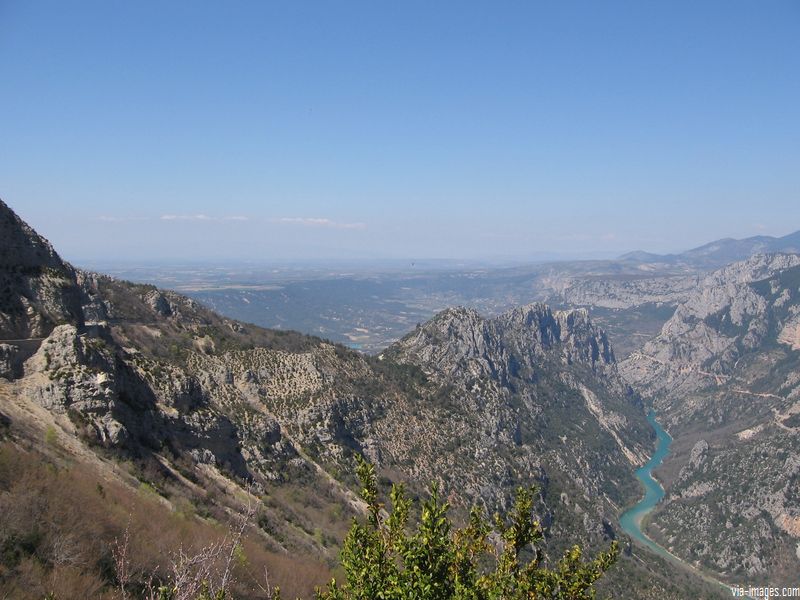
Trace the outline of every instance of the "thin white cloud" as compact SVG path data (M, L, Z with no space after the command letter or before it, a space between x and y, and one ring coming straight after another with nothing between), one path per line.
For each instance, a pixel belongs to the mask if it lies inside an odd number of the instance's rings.
M340 222L327 218L293 217L281 217L283 218L273 219L273 222L284 224L300 225L306 227L320 227L340 229L365 229L367 224L360 222L351 222L353 223Z

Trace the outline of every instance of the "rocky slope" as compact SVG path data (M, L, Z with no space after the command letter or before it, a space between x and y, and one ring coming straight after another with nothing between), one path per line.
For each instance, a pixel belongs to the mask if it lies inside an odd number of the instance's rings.
M650 531L676 553L727 577L790 582L800 566L800 482L798 478L800 459L800 357L797 342L797 329L800 317L800 255L759 255L710 274L664 326L660 334L622 364L624 377L649 397L675 439L675 453L663 472L668 485L666 501L653 518Z
M378 466L384 488L392 481L407 481L416 493L434 479L443 483L457 512L476 502L492 510L507 505L516 486L536 484L541 491L539 510L551 536L552 552L578 540L599 547L617 535L615 517L620 508L639 494L631 471L650 451L650 434L637 398L620 379L610 342L583 311L557 311L535 304L487 320L465 309L446 310L375 359L297 333L266 330L226 319L177 294L76 270L60 260L50 246L2 204L0 218L4 224L2 276L10 289L0 315L8 341L3 350L10 366L0 376L0 416L15 437L30 444L52 434L67 441L75 456L107 462L109 474L124 468L160 492L169 506L186 501L225 505L225 497L241 495L246 481L262 500L259 523L265 544L276 550L333 559L349 517L362 509L353 492L354 453L365 455ZM664 579L640 587L640 596L662 596L672 585ZM21 365L21 347L32 340L39 348ZM629 571L621 572L615 587L639 567L628 560ZM202 493L212 488L224 491L214 498Z
M622 366L625 377L648 395L675 400L674 410L689 410L691 406L682 401L682 396L732 376L739 360L764 346L769 341L778 342L778 337L791 340L796 333L796 290L792 285L793 268L800 265L800 255L760 255L741 263L735 263L704 278L692 295L677 308L673 316L663 327L660 334L645 344L642 350L625 361Z
M699 275L679 275L649 276L615 278L611 277L576 280L562 290L559 294L563 302L570 305L595 307L619 310L637 307L648 304L663 305L676 305L686 299L698 284Z
M645 342L657 334L663 325L672 315L677 305L687 299L696 287L700 278L700 274L687 272L679 273L671 272L658 268L653 271L642 267L641 273L599 274L588 277L568 278L547 301L565 307L577 307L589 309L593 321L602 326L613 338L618 357L622 359L639 350Z
M617 375L613 351L606 335L589 321L586 311L551 311L546 305L536 304L510 311L489 320L468 309L448 309L388 349L381 358L419 367L433 382L449 388L449 401L458 413L463 433L450 444L459 465L471 465L480 454L491 458L493 448L502 453L513 450L520 460L511 455L497 472L491 460L475 464L475 473L497 473L481 485L487 490L497 489L503 470L520 469L514 479L523 479L525 471L543 474L554 480L562 477L577 496L563 501L580 504L591 498L603 498L612 509L624 501L625 472L645 459L649 445L649 434L636 398ZM596 468L595 477L584 474L564 457L570 453ZM602 513L599 503L591 503L587 511Z

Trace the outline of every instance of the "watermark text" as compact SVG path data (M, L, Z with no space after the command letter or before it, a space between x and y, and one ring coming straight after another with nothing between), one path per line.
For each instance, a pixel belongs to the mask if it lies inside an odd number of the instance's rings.
M789 598L791 597L800 598L800 586L796 587L770 587L748 586L731 586L730 589L733 597L740 598Z

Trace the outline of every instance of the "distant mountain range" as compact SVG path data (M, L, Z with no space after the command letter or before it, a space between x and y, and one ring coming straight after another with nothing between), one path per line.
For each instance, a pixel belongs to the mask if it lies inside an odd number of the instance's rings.
M755 236L742 239L726 238L711 242L678 254L670 254L662 255L641 251L630 252L619 257L620 261L680 264L686 264L703 268L717 268L733 262L744 260L754 255L773 252L794 253L800 252L800 230L782 237L762 236Z

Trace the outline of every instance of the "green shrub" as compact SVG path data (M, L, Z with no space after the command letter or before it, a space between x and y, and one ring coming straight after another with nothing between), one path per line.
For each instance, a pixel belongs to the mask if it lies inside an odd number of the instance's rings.
M46 429L45 434L45 443L49 446L55 446L57 442L58 438L57 432L53 426L49 425Z
M513 508L506 519L496 515L492 527L480 510L473 507L468 526L456 530L447 515L449 505L441 501L437 487L432 486L429 499L423 502L420 521L414 533L407 533L411 500L407 499L402 486L394 485L391 492L392 511L387 514L378 500L374 467L359 458L358 475L362 484L361 494L368 507L367 524L354 522L343 546L341 561L347 582L341 586L333 579L326 589L317 591L317 600L506 600L539 599L580 600L594 598L593 585L616 560L618 553L617 542L593 560L584 561L581 548L573 545L552 570L541 564L543 556L539 548L543 538L539 523L532 518L533 491L519 488ZM531 559L522 562L519 554L531 545ZM490 543L492 530L496 531L495 544Z

